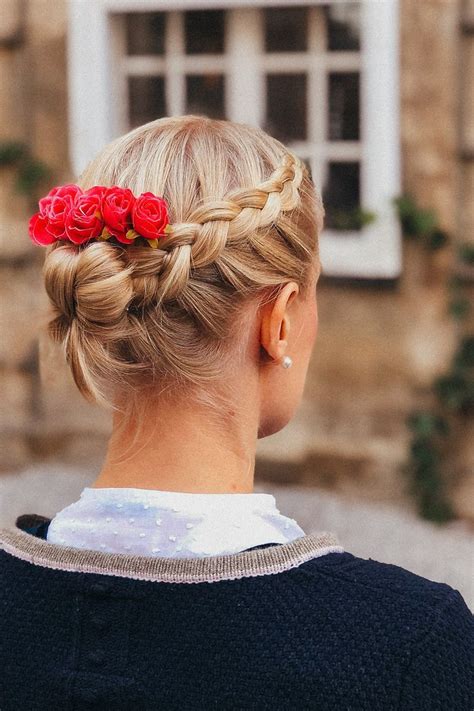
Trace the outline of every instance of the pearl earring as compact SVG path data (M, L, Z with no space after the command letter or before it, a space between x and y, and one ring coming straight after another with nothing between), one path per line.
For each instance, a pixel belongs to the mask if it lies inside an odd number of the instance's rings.
M293 362L290 356L285 356L281 364L283 368L287 369L290 368Z

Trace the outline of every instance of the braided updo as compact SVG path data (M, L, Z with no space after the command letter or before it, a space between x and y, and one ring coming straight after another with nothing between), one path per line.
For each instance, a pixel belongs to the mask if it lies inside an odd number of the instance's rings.
M62 343L77 386L86 398L113 407L117 392L137 394L143 388L202 386L218 377L242 334L242 304L270 296L288 281L296 281L304 293L312 265L318 258L318 238L324 215L323 205L303 163L280 143L258 128L197 116L158 119L140 127L112 142L90 163L77 182L84 190L95 185L129 187L135 195L148 191L166 198L173 231L160 239L158 249L143 246L93 242L77 246L69 242L55 242L48 250L44 266L45 286L53 308L48 331L55 341Z

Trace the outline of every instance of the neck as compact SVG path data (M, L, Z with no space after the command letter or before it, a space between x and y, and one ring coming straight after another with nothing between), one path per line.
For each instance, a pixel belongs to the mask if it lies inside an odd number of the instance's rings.
M125 487L195 493L252 493L254 484L255 457L258 427L258 419L251 414L258 411L241 395L241 406L230 405L220 416L219 422L205 407L195 403L179 405L175 402L161 402L147 408L136 421L142 423L139 428L137 424L124 427L123 417L119 412L114 415L113 431L109 442L106 459L98 477L90 486L94 488L108 488Z

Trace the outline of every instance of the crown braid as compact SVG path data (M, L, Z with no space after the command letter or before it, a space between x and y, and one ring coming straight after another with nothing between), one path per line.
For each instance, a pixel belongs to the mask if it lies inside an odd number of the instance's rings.
M257 304L291 279L303 289L310 283L309 273L318 257L318 237L324 214L323 204L303 162L277 141L256 127L194 116L162 118L127 133L105 147L89 165L78 182L83 189L96 185L127 187L137 194L148 191L164 197L171 209L172 232L159 238L156 250L137 244L125 245L102 241L76 245L58 240L47 249L44 267L45 285L52 307L48 333L62 345L76 383L83 396L110 408L122 401L127 408L156 389L204 392L212 399L210 384L225 377L228 368L234 368L236 355L244 351L240 342L247 337L247 302Z
M244 240L251 240L258 230L277 222L280 214L295 209L299 200L298 189L301 183L305 167L301 160L289 152L284 156L281 166L276 169L269 178L253 189L237 190L231 193L226 200L209 201L193 211L188 222L173 224L172 232L159 240L159 248L150 253L149 249L126 252L125 257L129 255L132 266L132 277L136 304L158 303L177 298L186 286L191 270L205 267L219 260L226 247ZM149 281L150 276L154 281L152 286Z

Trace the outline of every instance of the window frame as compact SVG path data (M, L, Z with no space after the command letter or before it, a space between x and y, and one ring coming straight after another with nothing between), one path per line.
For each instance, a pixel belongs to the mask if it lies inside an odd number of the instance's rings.
M360 66L360 141L332 143L331 153L335 159L356 158L360 153L360 198L362 207L377 214L376 220L359 231L339 231L324 229L320 239L320 251L323 271L325 275L373 279L394 279L400 275L402 266L401 230L392 199L400 194L399 67L399 13L398 0L371 1L361 0L361 52L340 52L338 61L350 71L354 66L354 55L358 54ZM70 154L73 171L79 175L89 160L116 136L127 128L125 85L121 71L116 71L117 56L124 56L124 34L121 30L121 13L130 12L163 11L172 12L171 23L181 11L196 9L219 9L255 11L255 0L69 0L68 51ZM230 85L226 100L227 115L233 120L260 125L264 109L262 71L252 87L253 100L240 101L243 89L240 80L263 56L255 57L239 40L239 32L250 32L245 12L236 13L228 43L231 54L228 78ZM309 119L316 122L320 140L324 142L322 132L327 120L328 100L314 102L309 86ZM175 82L169 99L171 116L176 112L184 79ZM173 64L173 47L169 46L167 54L168 71L180 73L179 56ZM258 8L292 5L288 0L259 0ZM298 5L315 6L327 4L327 0L298 0ZM319 164L314 176L318 188L322 189L323 173ZM125 60L139 65L141 58L129 57ZM327 71L316 64L312 72ZM274 61L266 54L265 63Z

